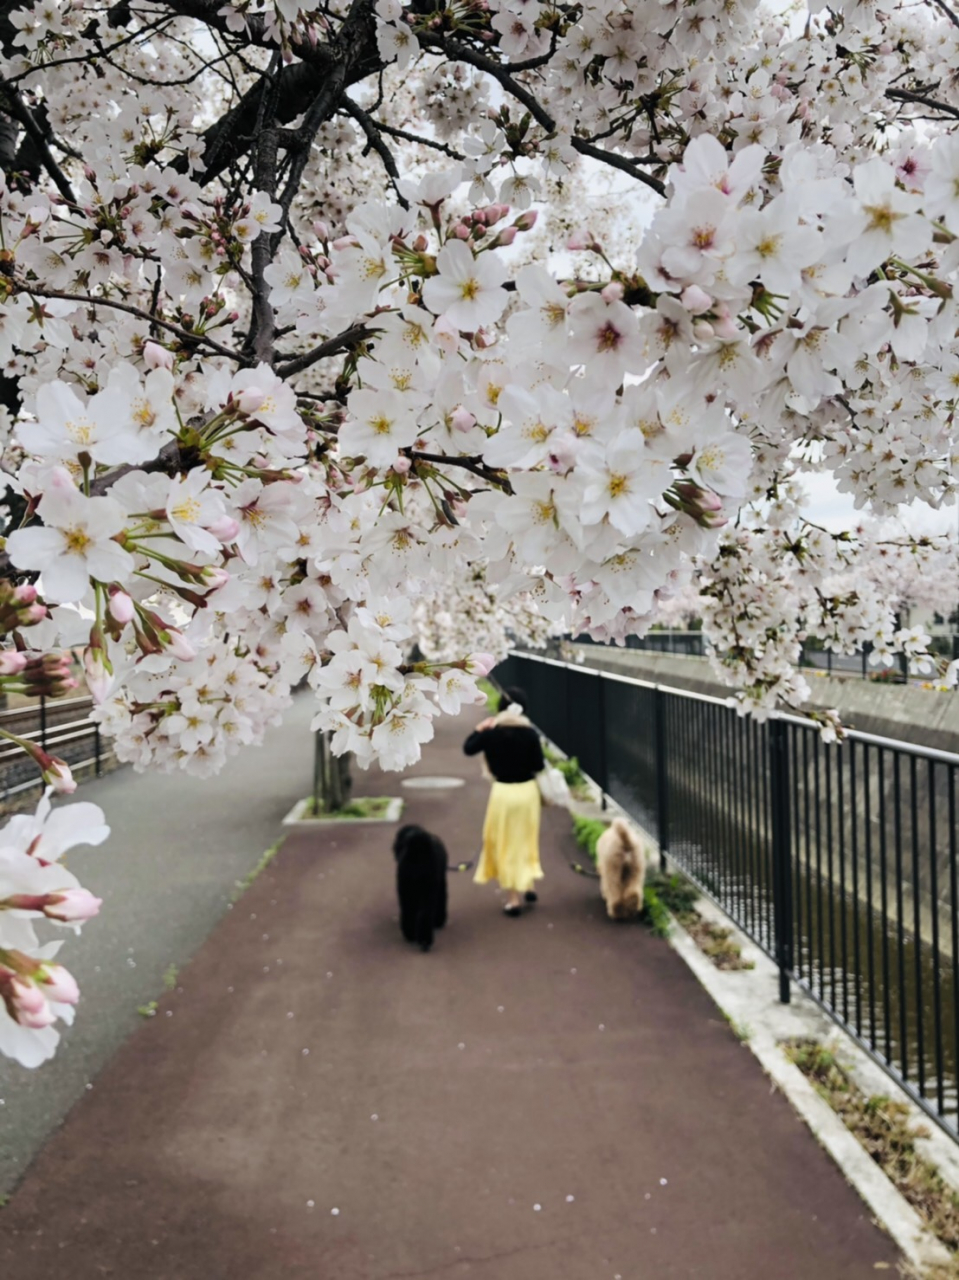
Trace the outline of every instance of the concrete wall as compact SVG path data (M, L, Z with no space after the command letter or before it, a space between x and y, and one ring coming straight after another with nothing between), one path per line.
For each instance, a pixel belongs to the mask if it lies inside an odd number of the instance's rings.
M817 708L837 708L848 727L937 749L959 752L959 693L939 693L910 685L886 685L856 678L836 678L810 671L805 673L811 688L811 706ZM733 692L716 678L708 659L621 649L600 650L595 646L580 646L574 652L582 655L584 664L650 681L724 698Z

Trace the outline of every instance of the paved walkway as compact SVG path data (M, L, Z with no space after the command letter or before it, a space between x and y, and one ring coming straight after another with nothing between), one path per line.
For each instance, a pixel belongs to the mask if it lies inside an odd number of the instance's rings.
M500 915L495 891L452 876L450 923L428 957L403 944L396 924L388 827L367 826L293 837L196 955L155 1019L138 1027L44 1149L0 1218L0 1272L25 1280L409 1280L680 1280L865 1280L896 1259L892 1245L868 1220L862 1204L735 1037L677 955L643 928L606 922L592 882L571 874L560 855L570 848L566 816L549 812L544 842L546 876L540 905L518 922ZM454 859L474 856L486 792L475 763L459 755L463 720L445 726L415 773L457 774L469 781L460 790L408 792L407 816L442 833ZM383 790L382 779L366 775L361 790Z

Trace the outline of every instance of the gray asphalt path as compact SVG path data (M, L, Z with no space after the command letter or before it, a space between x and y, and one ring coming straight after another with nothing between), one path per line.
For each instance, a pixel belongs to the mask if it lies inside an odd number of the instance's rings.
M310 788L312 773L312 698L298 694L281 727L269 731L262 746L245 749L216 779L198 780L184 775L136 774L128 767L80 787L75 797L102 805L112 830L109 840L97 848L80 847L70 855L70 865L85 886L105 900L99 917L88 924L79 939L67 933L62 959L79 980L83 997L76 1025L66 1031L56 1058L34 1072L0 1058L0 1195L8 1194L43 1143L120 1045L143 1020L136 1009L159 996L169 965L184 966L227 910L237 885L281 834L281 818Z

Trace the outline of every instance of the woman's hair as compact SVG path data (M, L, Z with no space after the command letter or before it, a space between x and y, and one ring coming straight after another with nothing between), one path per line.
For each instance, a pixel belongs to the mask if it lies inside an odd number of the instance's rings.
M527 711L527 697L524 691L517 687L514 687L505 689L499 700L499 711L503 712L511 705L515 704L519 706L525 715Z

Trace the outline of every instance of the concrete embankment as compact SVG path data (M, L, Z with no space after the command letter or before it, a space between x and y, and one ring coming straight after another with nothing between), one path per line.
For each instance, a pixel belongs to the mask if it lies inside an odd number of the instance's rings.
M811 687L811 706L815 708L837 708L846 724L851 728L940 750L959 752L959 694L939 693L916 686L879 683L855 677L830 676L808 668L804 673ZM573 651L586 665L614 671L659 684L724 698L732 691L719 680L708 659L609 647L601 649L597 646L572 646Z

